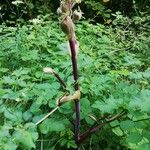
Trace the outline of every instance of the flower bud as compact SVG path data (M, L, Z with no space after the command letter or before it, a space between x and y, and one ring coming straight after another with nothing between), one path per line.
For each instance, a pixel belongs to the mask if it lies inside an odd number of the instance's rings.
M74 24L70 16L66 16L61 23L61 28L63 32L67 35L69 39L73 37L74 37L74 32L75 28L74 30Z
M52 68L48 67L44 67L46 68L43 68L44 73L47 73L54 74L55 72Z

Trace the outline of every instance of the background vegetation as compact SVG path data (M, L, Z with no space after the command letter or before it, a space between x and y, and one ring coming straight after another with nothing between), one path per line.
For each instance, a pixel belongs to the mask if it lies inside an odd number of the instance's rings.
M91 136L81 145L81 149L120 150L149 150L150 148L150 51L150 0L102 0L86 0L81 3L81 7L84 13L84 17L82 21L77 24L76 31L77 37L80 44L80 52L78 60L79 72L79 81L81 88L82 95L81 104L81 131L83 132L94 124L106 123L102 130ZM35 123L39 120L53 108L54 108L56 99L62 95L62 91L60 86L56 79L51 76L43 74L42 69L47 66L55 69L67 83L68 88L73 91L73 84L71 63L70 58L66 49L66 40L63 34L59 28L59 23L56 14L56 10L59 4L58 0L54 1L50 0L25 0L20 3L17 1L6 0L1 2L0 13L1 11L0 40L0 115L0 150L14 150L18 149L25 150L35 149L40 150L47 150L72 149L76 147L74 140L73 129L74 108L71 103L64 105L51 117L43 122L40 126L36 127ZM124 112L123 116L107 123L107 120L114 115ZM89 115L97 119L95 122Z

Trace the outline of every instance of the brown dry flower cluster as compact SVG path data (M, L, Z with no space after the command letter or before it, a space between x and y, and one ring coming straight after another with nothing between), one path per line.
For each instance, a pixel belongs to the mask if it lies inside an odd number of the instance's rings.
M62 31L67 35L68 39L70 39L74 37L75 37L75 28L74 23L80 20L82 16L82 13L79 7L78 6L78 10L76 10L72 11L72 10L75 5L76 4L81 2L81 0L63 0L60 2L60 6L57 10L57 12L60 17L60 23Z

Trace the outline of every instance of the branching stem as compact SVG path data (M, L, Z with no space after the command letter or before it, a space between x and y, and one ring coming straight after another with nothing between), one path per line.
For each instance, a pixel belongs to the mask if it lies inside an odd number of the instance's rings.
M79 144L83 142L85 140L92 134L99 130L101 130L107 123L108 125L108 123L120 118L126 114L127 113L123 111L123 112L120 113L108 119L107 120L107 121L100 124L101 125L93 126L82 134L80 135L80 139L79 142L78 140Z

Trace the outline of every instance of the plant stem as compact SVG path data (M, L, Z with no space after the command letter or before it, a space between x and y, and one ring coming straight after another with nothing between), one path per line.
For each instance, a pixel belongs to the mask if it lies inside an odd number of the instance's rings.
M79 90L78 77L77 61L76 56L75 44L76 40L75 38L71 38L69 41L71 52L71 56L73 71L74 83L74 87L75 91ZM75 140L78 145L78 142L80 139L80 101L75 101L75 110L76 114L75 127ZM77 150L81 149L79 147L79 146L78 146Z
M80 139L79 139L78 143L81 143L85 140L91 135L99 130L100 130L106 125L111 122L120 118L126 114L125 110L124 112L123 110L122 112L114 116L113 116L107 120L107 121L100 124L101 125L93 126L86 131L80 135Z
M55 72L54 71L54 75L63 87L66 89L67 87L65 83L59 75Z
M41 123L45 120L56 111L59 107L60 106L57 106L53 109L45 116L34 125L39 125Z

